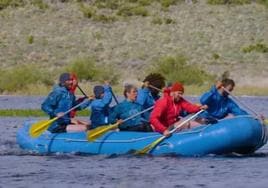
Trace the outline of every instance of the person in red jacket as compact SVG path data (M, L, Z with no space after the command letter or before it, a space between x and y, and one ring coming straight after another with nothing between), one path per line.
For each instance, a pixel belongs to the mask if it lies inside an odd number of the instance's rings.
M184 92L184 88L182 84L178 82L175 82L170 88L166 88L164 91L164 96L161 98L156 102L153 110L150 117L150 122L156 132L162 133L163 135L168 136L170 135L170 131L169 128L180 121L180 114L182 111L186 111L188 113L195 113L201 110L202 109L206 109L207 107L206 105L202 106L195 105L185 100L182 96Z
M71 122L73 124L81 124L87 127L88 130L89 128L90 125L89 122L81 120L79 120L75 118L76 114L76 109L75 109L70 112ZM72 84L70 88L70 92L75 95L75 92L78 86L78 78L76 74L74 73L70 73L70 79L72 80ZM79 103L83 102L87 97L86 96L78 98L76 102Z

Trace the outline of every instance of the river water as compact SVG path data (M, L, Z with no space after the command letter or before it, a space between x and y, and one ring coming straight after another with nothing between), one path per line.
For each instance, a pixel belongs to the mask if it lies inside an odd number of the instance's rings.
M146 156L140 157L128 155L120 156L89 156L69 154L37 155L21 150L16 143L16 132L22 125L24 121L35 118L29 117L22 118L6 117L1 117L0 125L1 129L0 144L0 187L55 187L59 188L72 187L120 188L164 187L184 188L185 187L207 187L216 188L236 187L234 188L268 187L268 146L266 145L250 156L239 156L233 155L197 157L190 157L168 156L156 157ZM0 96L0 109L22 108L39 108L44 97L16 97ZM242 97L239 99L258 112L268 117L268 97ZM192 101L197 101L196 97L187 97Z

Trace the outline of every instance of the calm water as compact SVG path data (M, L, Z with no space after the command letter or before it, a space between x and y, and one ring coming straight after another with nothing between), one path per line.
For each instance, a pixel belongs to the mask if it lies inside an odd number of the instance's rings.
M128 156L88 156L68 154L59 154L47 156L36 155L23 151L17 146L15 137L18 129L25 121L32 118L17 118L3 117L0 122L1 131L0 142L0 187L84 187L114 187L118 188L131 187L173 187L177 188L192 187L215 187L219 188L234 187L238 188L251 187L268 187L268 146L266 145L259 150L253 155L245 157L231 155L227 156L209 156L200 158L178 157L171 156L161 157L152 157L148 156L144 157ZM7 97L8 102L0 97L0 108L17 108L17 106L35 108L40 105L40 98L23 98L11 100ZM250 97L243 97L242 100L252 108L268 117L268 97L262 97L258 98ZM189 98L194 102L197 98Z

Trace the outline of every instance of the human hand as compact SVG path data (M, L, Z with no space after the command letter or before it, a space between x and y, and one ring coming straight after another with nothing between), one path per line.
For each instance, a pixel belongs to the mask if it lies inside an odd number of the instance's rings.
M217 89L219 89L223 87L223 85L221 81L218 81L215 85Z
M64 113L62 112L60 112L55 115L59 118L60 118L64 116Z
M149 81L145 81L144 83L143 81L143 87L144 87L148 88L150 84Z
M124 120L121 119L117 120L116 124L117 123L119 125L123 123L123 121Z
M169 130L167 128L163 133L164 136L167 137L171 136L171 134Z
M200 109L203 110L207 110L208 108L208 106L207 105L204 105L200 106Z
M110 86L110 80L105 80L104 83L104 85Z

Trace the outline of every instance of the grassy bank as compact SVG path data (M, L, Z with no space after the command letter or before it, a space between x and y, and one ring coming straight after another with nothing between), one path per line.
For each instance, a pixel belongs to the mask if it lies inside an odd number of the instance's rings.
M47 117L47 116L42 110L34 109L4 109L0 109L0 116L5 117L3 116L16 117ZM77 113L77 116L89 116L89 111L87 110L82 110Z
M9 94L47 94L61 72L68 71L76 72L81 80L81 85L90 92L90 87L107 79L111 80L116 91L121 93L123 82L143 80L144 76L153 70L164 73L166 77L172 81L179 80L190 86L186 91L190 94L199 94L207 89L217 78L227 71L237 83L237 93L244 95L268 95L267 63L268 55L268 32L267 21L268 13L266 0L258 0L261 4L245 0L236 1L206 0L195 1L191 4L176 0L131 0L121 1L117 0L71 1L27 0L0 0L0 21L1 25L0 38L0 93ZM163 65L154 70L155 62L169 62L169 56L176 60L176 65L169 67L168 72ZM183 64L181 59L186 59Z

